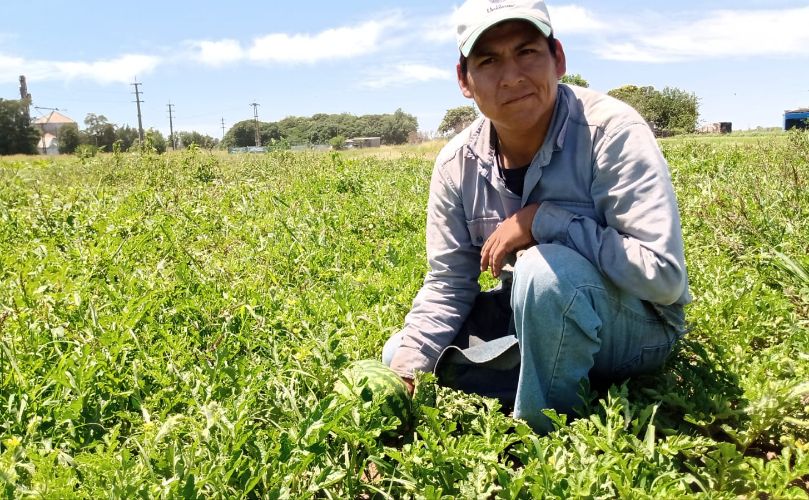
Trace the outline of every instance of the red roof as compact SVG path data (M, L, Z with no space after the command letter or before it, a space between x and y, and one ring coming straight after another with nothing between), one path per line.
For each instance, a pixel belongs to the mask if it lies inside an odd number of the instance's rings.
M36 124L62 123L65 124L73 124L77 122L64 115L56 111L52 111L50 114L44 117L37 118L34 122Z

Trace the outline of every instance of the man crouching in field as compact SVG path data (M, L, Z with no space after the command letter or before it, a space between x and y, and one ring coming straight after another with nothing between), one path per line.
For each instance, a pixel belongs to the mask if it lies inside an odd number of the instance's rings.
M486 375L471 378L484 395L488 384L503 386L495 373L514 373L514 414L539 431L550 431L550 422L541 410L549 408L568 413L578 401L578 387L583 378L611 381L659 368L684 330L684 305L690 301L678 209L666 162L647 123L632 108L608 96L590 90L557 83L566 71L565 53L554 32L543 0L469 0L456 12L458 44L461 55L457 70L462 95L475 101L483 116L448 143L439 154L432 174L427 219L427 252L430 270L401 331L387 341L382 359L412 387L414 372L435 370L442 382L442 374L473 374L478 364ZM502 280L498 290L480 293L479 274L487 270ZM513 269L509 264L521 250Z

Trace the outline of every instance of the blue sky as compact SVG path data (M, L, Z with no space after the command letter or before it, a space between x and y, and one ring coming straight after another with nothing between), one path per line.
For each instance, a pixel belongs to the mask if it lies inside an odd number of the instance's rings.
M227 126L252 116L251 102L259 102L259 119L273 122L290 115L307 116L317 113L390 113L399 108L418 117L421 131L434 131L447 109L469 103L459 92L453 71L457 58L452 15L459 2L440 0L387 1L197 2L142 0L136 3L89 0L78 2L43 0L37 3L3 0L0 9L0 98L18 99L18 75L26 75L35 106L60 109L81 124L87 113L104 114L112 123L138 125L131 81L142 81L144 126L168 132L168 102L175 104L174 130L196 130L220 138L222 118ZM679 2L580 0L572 2L548 2L555 33L565 46L569 73L579 73L597 90L606 91L625 84L671 86L696 93L701 100L701 122L732 121L735 129L782 125L783 110L809 106L809 1L763 1L684 0ZM35 115L49 112L32 110Z

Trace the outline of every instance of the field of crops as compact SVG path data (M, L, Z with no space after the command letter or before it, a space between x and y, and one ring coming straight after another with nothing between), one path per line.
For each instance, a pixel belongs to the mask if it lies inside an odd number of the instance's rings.
M399 328L425 273L424 217L431 162L429 154L365 155L289 153L229 157L196 150L167 154L115 154L90 158L0 160L0 496L62 498L416 497L421 498L616 497L807 498L809 481L809 134L793 134L784 139L737 142L680 140L664 142L682 212L694 304L687 310L692 329L663 371L602 392L588 391L581 415L556 416L557 431L540 437L499 410L496 402L439 388L428 375L418 380L414 420L392 436L399 422L378 412L372 401L358 404L332 390L342 370L354 359L378 357L385 339Z

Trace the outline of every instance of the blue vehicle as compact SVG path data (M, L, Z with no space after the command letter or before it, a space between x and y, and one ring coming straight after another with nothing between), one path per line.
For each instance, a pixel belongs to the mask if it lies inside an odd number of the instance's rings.
M809 129L809 108L796 109L798 110L785 111L784 116L784 129L789 130L793 128L804 129Z

